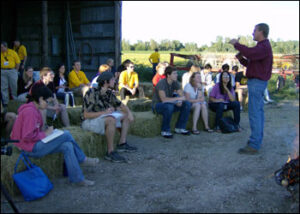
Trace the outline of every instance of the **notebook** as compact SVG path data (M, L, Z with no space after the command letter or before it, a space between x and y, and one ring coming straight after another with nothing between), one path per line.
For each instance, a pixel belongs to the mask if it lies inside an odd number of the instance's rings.
M63 131L58 129L54 129L52 133L46 137L41 140L43 143L47 143L63 134L65 132Z

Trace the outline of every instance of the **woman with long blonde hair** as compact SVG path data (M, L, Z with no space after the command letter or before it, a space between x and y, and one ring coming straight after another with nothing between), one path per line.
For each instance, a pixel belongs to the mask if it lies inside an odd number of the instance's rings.
M213 132L213 130L209 128L208 121L208 112L206 103L201 84L201 74L198 72L196 72L192 74L190 78L189 83L186 84L184 88L184 94L186 98L186 100L192 103L193 117L193 123L192 134L193 134L197 135L201 133L197 129L197 125L200 114L201 111L201 113L205 128L205 131L209 132Z

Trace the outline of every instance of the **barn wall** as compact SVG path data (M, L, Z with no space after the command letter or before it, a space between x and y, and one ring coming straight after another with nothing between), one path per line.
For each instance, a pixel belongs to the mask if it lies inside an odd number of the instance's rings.
M66 25L67 3L69 3L69 7L76 55L75 58L69 50L70 61L76 58L80 58L82 65L82 70L86 72L89 79L96 74L99 66L105 63L108 58L114 58L116 67L120 64L121 36L121 2L107 1L47 1L48 5L48 66L54 69L60 63L67 63L67 53ZM7 19L7 24L1 24L1 36L7 41L11 43L15 38L19 38L23 44L27 47L28 55L28 63L38 69L42 66L42 47L43 43L42 36L42 1L10 1L13 3L1 3L2 20ZM8 11L16 11L15 19L8 19ZM10 9L3 10L3 5ZM9 47L13 46L9 43Z

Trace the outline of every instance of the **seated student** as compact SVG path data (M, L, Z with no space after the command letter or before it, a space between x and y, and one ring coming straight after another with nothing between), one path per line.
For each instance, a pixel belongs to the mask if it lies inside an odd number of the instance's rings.
M104 72L107 71L111 71L110 65L109 67L107 64L102 64L104 65L99 66L99 71L95 77L93 79L91 83L91 86L95 88L99 87L98 86L97 80L99 75Z
M200 67L196 65L192 65L190 68L189 72L185 72L182 77L182 88L183 90L185 86L188 82L189 84L189 80L192 74L196 72L199 72L200 74Z
M247 82L248 78L246 76L246 70L239 72L237 72L235 79L236 87L235 91L237 94L238 100L240 103L240 109L242 112L243 108L242 105L243 101L243 97L248 93ZM238 67L237 68L238 70Z
M184 89L184 93L186 100L192 103L193 117L193 123L192 134L193 134L197 135L201 133L197 129L197 125L200 114L200 110L205 127L206 132L213 132L213 130L209 128L208 121L208 115L206 103L204 95L201 88L201 77L200 73L196 72L194 73L193 73L188 84L187 83Z
M120 74L125 70L126 70L125 64L132 61L128 60L130 59L126 59L126 60L122 62L120 66L119 65L115 74L115 87L114 87L117 91L119 90L118 87Z
M27 66L26 71L22 73L22 77L18 78L18 90L17 94L18 94L17 100L22 102L26 102L27 98L26 97L32 85L35 83L33 77L33 67L29 66Z
M98 88L92 88L88 91L84 97L81 116L83 129L97 133L101 135L106 135L107 145L107 152L104 158L113 162L126 162L126 159L117 153L125 151L128 152L133 152L137 150L137 147L131 146L127 143L127 136L129 128L130 123L134 120L131 112L128 107L122 104L120 100L118 100L112 91L114 84L114 75L110 72L105 72L98 76ZM117 151L114 151L113 145L114 141L114 136L117 127L121 134L119 143L117 147ZM123 115L122 117L117 117L109 116L103 117L103 115L112 113L120 110Z
M228 71L223 71L220 76L220 82L215 85L211 92L209 96L209 107L212 111L216 112L215 126L216 132L220 132L219 122L222 117L223 111L229 110L233 110L234 116L234 121L239 127L240 117L240 103L237 101L235 101L235 93L232 87L230 75Z
M106 63L110 68L110 69L113 74L116 80L118 78L120 73L117 73L117 72L114 66L114 60L112 58L108 58L106 62Z
M75 96L84 96L87 90L89 90L90 86L90 82L87 78L84 72L80 70L81 68L81 63L79 60L75 60L73 63L73 70L69 73L68 77L69 85L69 89L73 92Z
M68 83L65 76L65 66L64 64L60 64L58 67L58 68L54 77L54 83L56 95L57 99L62 100L63 100L66 107L70 105L70 106L75 107L75 102L73 92L69 91Z
M92 158L86 157L72 136L69 131L64 131L64 133L47 143L43 143L41 140L53 132L53 126L44 131L42 130L43 124L43 120L40 111L46 109L48 104L51 100L52 94L50 90L44 85L35 85L32 89L32 93L30 98L30 102L20 106L18 110L18 116L14 124L11 136L12 139L21 141L19 143L15 143L14 145L25 152L29 156L39 158L51 153L63 153L70 182L82 186L90 186L94 185L94 181L92 181L85 179L80 167L80 163L83 166L94 166L99 162L99 158Z
M153 86L153 92L154 90L154 89L158 82L162 79L166 78L165 73L165 68L168 67L164 64L166 63L158 63L158 65L156 67L156 71L157 71L155 75L152 80Z
M130 61L124 64L124 66L127 69L122 72L121 72L119 80L119 88L121 99L122 100L124 100L127 94L128 95L133 96L137 96L140 98L144 98L144 91L143 89L139 84L138 74L134 71L134 63Z
M172 67L168 66L165 71L166 78L159 81L155 88L152 100L152 111L163 115L163 121L161 131L161 135L166 138L172 138L173 136L171 132L170 123L172 118L172 114L177 111L180 111L180 115L176 124L175 129L175 133L187 135L191 133L187 129L186 131L186 126L192 104L186 100L180 87L180 83L176 80L178 75L176 70ZM176 96L177 93L180 96Z
M54 119L60 114L63 124L66 127L70 126L69 117L66 108L67 107L63 104L59 104L56 98L55 92L55 88L53 83L54 75L53 71L48 67L45 67L41 69L40 74L40 80L35 83L31 88L28 94L30 98L32 89L35 85L44 85L48 87L54 94L54 98L53 98L51 103L48 104L46 109L41 110L42 118L43 116L44 125L43 129L47 128L46 117L50 117Z
M222 67L221 72L219 72L216 76L215 80L217 80L214 82L219 83L220 81L220 76L222 72L227 71L229 74L229 70L230 68L228 64L223 64ZM230 73L232 87L235 88L235 76L231 74Z
M208 96L212 89L214 85L214 83L212 79L213 79L211 71L212 70L212 66L210 64L206 64L204 68L205 69L200 72L201 74L201 83L203 87L202 88L202 92Z

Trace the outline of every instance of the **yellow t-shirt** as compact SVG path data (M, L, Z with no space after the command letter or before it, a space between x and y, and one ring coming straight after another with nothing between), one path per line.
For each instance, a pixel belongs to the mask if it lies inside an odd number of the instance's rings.
M73 70L69 73L68 78L69 84L69 88L71 89L75 87L77 87L81 84L87 84L91 82L87 79L87 78L84 72L82 71L80 71L77 73Z
M160 54L157 52L155 52L151 54L149 58L150 60L151 58L152 63L158 63L160 58Z
M134 85L138 85L139 81L138 79L138 75L137 73L133 71L129 76L128 73L125 69L123 72L121 72L119 79L119 89L120 91L122 87L121 86L121 82L124 85L128 85L128 88L129 86L132 90L134 87Z
M24 60L24 59L27 55L27 51L25 46L24 45L20 45L20 47L18 49L14 46L13 48L17 53L20 59L20 60Z
M15 51L11 49L7 49L7 51L3 53L1 51L1 68L3 69L7 68L5 69L12 69L16 67L16 64L20 64L20 59L16 52Z

